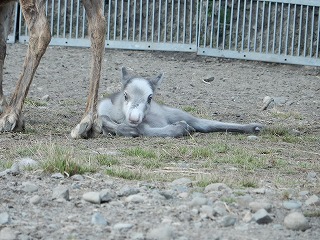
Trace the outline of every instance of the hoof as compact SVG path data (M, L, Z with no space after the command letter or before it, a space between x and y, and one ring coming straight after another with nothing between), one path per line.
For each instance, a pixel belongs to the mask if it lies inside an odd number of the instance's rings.
M95 120L92 115L93 114L89 114L81 120L81 121L71 132L71 137L75 139L85 138L83 139L85 139L93 137L101 133L101 120L96 118Z
M19 116L18 114L14 113L4 113L0 118L0 132L6 132L19 131L23 131L25 127L25 123L24 119L22 115Z

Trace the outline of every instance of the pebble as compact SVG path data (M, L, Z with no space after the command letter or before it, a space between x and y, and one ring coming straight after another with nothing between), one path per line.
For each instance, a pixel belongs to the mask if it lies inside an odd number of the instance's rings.
M0 225L2 225L10 223L10 217L8 213L6 212L2 212L4 213L0 213Z
M249 135L251 136L247 136L247 140L252 141L258 141L259 139L259 137L254 135Z
M101 213L97 212L93 214L91 219L91 223L95 225L105 226L107 225L107 221Z
M267 212L271 212L272 208L272 204L265 202L261 202L253 201L255 202L250 202L249 205L249 209L250 207L251 211L255 213L256 212L261 209L265 209Z
M114 198L115 194L108 189L104 189L100 191L99 194L100 199L101 203L109 202Z
M264 209L261 209L259 210L255 213L253 215L253 219L259 224L267 224L272 222L273 221L268 212Z
M70 200L69 195L69 189L67 187L63 186L58 186L54 188L52 194L52 199L62 200L61 199L68 201Z
M231 215L226 215L228 216L224 216L221 221L220 223L222 227L227 227L232 226L236 223L237 219L236 217Z
M245 216L241 219L246 223L248 223L252 221L253 217L252 213L249 211L248 211L243 215Z
M294 212L287 215L284 220L284 225L289 229L299 231L299 230L304 231L310 228L308 221L304 215L302 213L298 212Z
M207 185L204 190L204 193L207 193L213 191L220 191L227 190L228 192L232 190L225 184L223 183L213 183L208 185Z
M129 186L126 185L122 187L119 191L117 195L120 197L123 197L136 194L140 192L141 191L137 188L133 188Z
M307 206L311 205L320 206L320 200L318 196L314 195L310 196L305 202L305 203Z
M140 203L145 201L145 197L141 195L137 194L132 195L128 196L125 200L127 202Z
M317 173L312 171L313 172L309 172L307 175L307 179L309 182L313 182L317 180Z
M127 223L118 223L114 225L113 229L121 231L127 231L133 227L133 224Z
M167 240L175 239L174 238L174 233L172 227L168 225L163 225L165 226L160 226L151 230L150 231L147 235L147 239Z
M12 231L14 230L8 227L6 227L0 230L0 240L15 240L17 239L17 235L19 235L14 231Z
M257 189L253 189L252 192L258 194L265 194L266 193L266 189L264 188L259 188Z
M51 175L51 178L58 179L64 179L64 175L60 173L55 173Z
M295 201L296 200L292 200L288 201L284 201L283 203L283 207L290 210L294 209L298 209L301 208L302 205L301 202Z
M99 192L86 192L88 193L84 193L82 197L85 201L96 204L100 204L101 203L100 194Z
M29 201L30 203L35 205L40 203L41 201L41 197L39 195L35 195L29 199Z
M81 175L77 174L74 175L70 178L75 181L83 181L84 179L85 178Z
M213 219L215 211L214 213L214 211L212 206L206 205L202 205L200 209L200 213L204 215L209 218Z
M181 178L177 179L171 182L170 185L173 186L182 185L190 187L192 186L192 180L188 178Z
M201 197L195 197L191 200L190 205L190 206L195 207L197 207L207 204L208 200L207 198Z
M49 101L50 97L49 95L45 95L41 97L41 100L45 101Z
M31 182L24 182L22 183L23 189L23 191L30 193L38 191L38 186L35 184Z

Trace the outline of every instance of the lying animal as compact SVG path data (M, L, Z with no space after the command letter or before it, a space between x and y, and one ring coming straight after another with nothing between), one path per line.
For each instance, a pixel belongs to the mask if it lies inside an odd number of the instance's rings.
M195 117L188 113L178 109L161 105L152 100L154 92L163 79L163 73L150 80L139 77L134 77L130 76L125 68L122 68L122 90L101 101L98 106L98 114L102 121L102 130L104 135L113 134L132 137L141 136L176 137L187 135L194 131L203 133L216 132L228 132L251 133L257 133L261 131L263 125L254 123L248 124L241 124L227 123L199 118Z

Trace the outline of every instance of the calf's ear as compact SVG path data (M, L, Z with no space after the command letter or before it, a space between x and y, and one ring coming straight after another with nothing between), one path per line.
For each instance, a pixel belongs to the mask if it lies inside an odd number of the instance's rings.
M149 81L153 84L154 88L160 87L159 86L161 83L164 77L164 74L162 73L160 74L154 78Z
M124 85L130 78L131 78L128 72L127 73L127 69L124 67L122 67L122 79L121 80Z

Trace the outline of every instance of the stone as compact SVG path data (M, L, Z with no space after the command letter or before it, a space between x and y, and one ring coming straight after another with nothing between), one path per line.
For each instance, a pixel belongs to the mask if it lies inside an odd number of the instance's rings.
M133 224L127 223L118 223L114 225L113 229L121 231L127 231L133 227Z
M23 189L23 191L30 193L38 191L38 186L35 184L31 182L24 182L22 183Z
M320 200L318 196L317 195L313 195L309 197L305 202L305 203L307 206L311 205L320 206Z
M266 193L266 189L264 188L259 188L257 189L253 189L252 192L258 194L265 194Z
M64 179L64 175L60 173L55 173L51 175L51 178L58 179Z
M247 211L242 219L245 223L248 223L252 221L253 217L252 213L249 211Z
M293 200L289 200L291 201L284 201L283 203L283 207L289 210L296 209L302 208L300 207L302 206L301 202Z
M310 171L307 175L307 179L309 182L313 182L317 180L317 173L313 171L311 173Z
M171 182L170 184L171 186L182 185L190 187L192 186L192 180L188 178L181 178L177 179Z
M8 213L6 212L2 212L4 213L0 213L0 225L2 225L9 224L11 220L10 221L10 217Z
M97 212L93 214L91 219L91 223L95 225L105 226L107 225L107 221L106 220L102 214L98 212Z
M202 205L200 209L200 213L205 215L207 217L212 219L214 217L214 213L215 213L212 206L206 205Z
M75 181L83 181L84 179L84 177L83 176L79 174L76 174L72 176L71 179Z
M255 213L256 212L261 209L265 209L267 212L271 212L272 208L272 204L265 202L259 202L253 201L255 202L250 202L249 205L249 209L250 207L251 211Z
M125 200L127 202L140 203L145 201L145 197L141 195L137 194L132 195L128 196Z
M284 221L284 225L289 229L299 231L304 231L310 228L308 221L304 215L302 213L298 212L292 212L285 217Z
M204 190L204 193L207 193L213 191L223 191L225 190L229 192L230 191L232 190L225 184L223 183L213 183L208 185L207 185Z
M110 202L114 197L114 193L112 192L108 189L104 189L100 191L99 194L101 203Z
M49 101L50 97L49 95L45 95L41 97L41 100L45 101Z
M227 227L232 226L236 223L237 219L236 217L231 215L226 215L228 216L224 216L221 221L220 223L222 227Z
M99 192L86 192L88 193L84 193L82 197L85 201L96 204L100 204L101 203L100 194Z
M13 172L18 172L26 169L27 168L33 168L38 166L39 165L38 162L32 159L27 157L28 158L23 158L16 162L11 166L10 170L13 174Z
M195 207L199 207L203 205L207 204L208 200L207 198L201 197L195 197L191 200L190 205L190 206Z
M150 230L147 235L147 239L167 240L175 239L174 238L174 233L172 227L168 225L163 225L156 228Z
M52 199L62 200L61 199L68 201L70 200L69 195L69 189L67 187L63 186L58 186L54 188L52 194Z
M123 197L139 193L141 191L137 188L133 188L129 186L126 185L122 187L119 191L117 195L120 197Z
M260 138L259 137L254 135L249 135L251 136L247 136L247 140L252 141L258 141Z
M41 197L39 195L35 195L29 199L29 201L30 203L35 205L40 203L41 201Z
M0 239L3 240L16 240L18 236L17 232L16 232L12 229L8 227L6 227L0 230Z
M255 213L253 215L253 219L259 224L267 224L272 222L273 221L268 212L264 209L261 209L259 210Z

